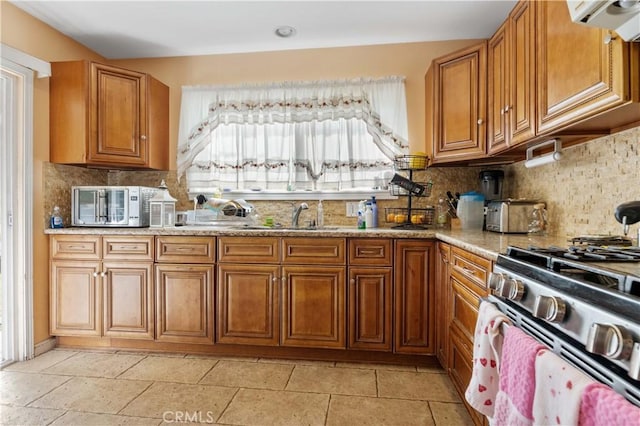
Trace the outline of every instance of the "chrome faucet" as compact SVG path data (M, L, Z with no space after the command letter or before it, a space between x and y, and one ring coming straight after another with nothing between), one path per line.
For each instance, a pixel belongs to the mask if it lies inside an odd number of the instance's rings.
M303 202L299 206L294 209L292 217L292 226L293 228L297 228L299 227L298 223L300 214L302 210L305 210L309 208L307 204Z

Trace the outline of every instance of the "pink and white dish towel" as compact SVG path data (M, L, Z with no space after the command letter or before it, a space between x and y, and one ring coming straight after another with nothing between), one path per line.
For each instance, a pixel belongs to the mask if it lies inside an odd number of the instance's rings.
M582 397L579 418L579 426L619 426L640 425L640 408L630 403L623 397L610 388L600 383L594 383L587 386L584 390Z
M503 322L510 324L509 319L490 302L483 301L480 305L478 317L476 324L474 339L473 370L471 379L465 393L465 398L473 408L489 418L493 417L495 404L495 398L498 391L499 381L499 367L503 336L500 332L500 327Z
M581 399L586 387L596 383L592 378L583 373L549 350L540 350L535 361L535 392L533 402L533 425L577 425L579 419Z
M535 391L535 362L538 352L546 347L516 327L510 327L506 330L503 345L498 394L496 398L494 416L490 423L494 426L510 426L529 425L533 424L533 414L532 410Z

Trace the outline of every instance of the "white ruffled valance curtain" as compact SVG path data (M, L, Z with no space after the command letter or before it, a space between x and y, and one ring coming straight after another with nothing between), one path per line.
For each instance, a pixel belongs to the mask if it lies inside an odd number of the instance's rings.
M374 180L391 167L394 157L408 152L406 105L404 77L388 77L380 79L364 79L311 82L290 82L278 84L208 87L183 87L178 146L178 177L186 173L189 187L206 187L283 189L292 185L300 189L334 189L373 185Z

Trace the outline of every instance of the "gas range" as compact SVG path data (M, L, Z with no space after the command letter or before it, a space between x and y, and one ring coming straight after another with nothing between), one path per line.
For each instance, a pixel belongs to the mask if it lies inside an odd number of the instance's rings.
M491 291L490 300L520 327L586 373L612 387L640 407L640 275L629 274L614 266L622 262L636 262L640 259L618 258L617 251L608 259L610 248L596 249L584 244L578 252L575 248L564 249L556 247L538 248L508 247L506 254L498 256L489 279ZM640 253L638 248L625 248L619 251L627 253ZM590 257L590 253L601 254L599 258Z

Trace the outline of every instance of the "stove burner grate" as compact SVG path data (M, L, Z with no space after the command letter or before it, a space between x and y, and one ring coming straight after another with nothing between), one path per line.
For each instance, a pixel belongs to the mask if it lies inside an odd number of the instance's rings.
M633 244L632 240L626 236L604 235L583 235L581 236L576 236L570 240L572 244L584 244L596 246L632 246Z

